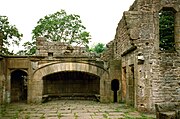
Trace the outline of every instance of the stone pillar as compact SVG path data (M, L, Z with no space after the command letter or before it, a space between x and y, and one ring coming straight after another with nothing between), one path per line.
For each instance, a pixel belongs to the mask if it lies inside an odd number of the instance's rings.
M32 80L27 83L29 83L28 90L28 101L27 99L28 103L41 103L42 99L42 95L43 85L43 80L36 76L36 78L35 76L33 80L32 78Z
M107 82L109 80L109 76L108 73L104 72L105 73L101 76L100 83L100 102L110 102L110 101L107 97L108 93L107 95L108 91Z
M36 51L36 55L47 56L46 48L45 50L43 46L45 46L46 43L47 45L46 38L44 37L38 37L36 40L36 47L37 47Z
M114 100L114 90L113 92L111 85L113 79L114 81L114 79L119 81L119 90L117 92L117 102L121 102L121 61L119 60L111 60L110 62L109 75L110 73L109 86L110 84L109 88L110 87L108 96L110 96L107 98L111 99L111 102L115 101Z

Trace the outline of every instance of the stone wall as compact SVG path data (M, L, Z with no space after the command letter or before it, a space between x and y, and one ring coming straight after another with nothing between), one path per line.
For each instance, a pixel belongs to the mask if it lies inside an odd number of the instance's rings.
M101 58L103 61L108 61L113 59L114 55L114 42L113 41L109 42L106 46L106 51L102 53Z
M180 68L179 64L180 58L180 35L178 31L180 30L180 24L179 20L180 16L179 11L180 0L136 0L132 6L130 7L129 11L125 11L123 16L118 25L116 32L115 39L111 42L113 42L113 55L114 59L122 60L122 68L121 72L122 78L122 93L125 97L122 98L122 101L124 101L128 104L133 106L139 110L146 111L154 111L154 103L169 102L180 102L179 96L180 84L180 74L179 76ZM176 12L175 19L175 45L176 51L171 53L169 52L164 52L159 50L159 12L163 7L168 8L173 8Z
M120 81L120 75L118 75L120 71L120 62L118 59L117 61L113 60L109 63L107 63L108 60L113 58L113 43L110 44L107 60L102 60L97 56L92 53L87 53L85 47L72 47L63 43L57 42L49 42L45 40L47 39L41 38L37 38L37 52L35 56L4 56L0 57L0 88L2 88L0 95L0 104L5 103L10 103L13 101L24 101L38 103L36 102L41 102L43 94L42 93L44 88L43 81L43 77L50 75L54 77L59 78L62 71L62 77L65 72L67 72L66 77L70 77L75 75L77 76L78 72L83 72L82 76L77 77L82 78L84 75L85 84L82 80L78 80L79 84L76 84L73 79L68 82L66 89L70 91L74 91L75 90L68 89L72 83L76 89L78 86L77 92L82 90L88 94L92 92L95 94L93 95L98 94L98 98L100 95L100 102L113 102L113 93L111 85L113 79ZM89 80L85 77L92 77L92 75L97 76L99 80L93 81ZM64 85L59 82L54 82L54 87L60 85ZM120 97L121 90L118 90L118 97ZM87 85L83 88L79 88L80 85ZM69 72L73 72L76 74L69 75ZM89 86L90 90L86 91L85 89ZM45 87L53 87L50 83L49 85ZM57 90L52 89L54 91L58 91L62 89ZM20 80L15 80L17 79L16 75ZM20 81L22 83L16 83ZM118 98L118 102L121 100ZM59 75L56 77L55 74ZM22 79L19 77L23 77ZM22 86L22 90L20 90ZM63 82L67 83L66 81Z
M41 56L45 56L56 57L60 56L62 57L66 55L66 56L68 55L81 57L82 55L84 56L88 56L87 51L86 53L86 48L84 47L73 46L66 44L62 42L56 41L51 42L46 40L47 39L43 37L39 37L37 38L37 42L36 44L37 48L36 55Z
M0 32L0 104L2 104L3 100L3 92L4 86L2 85L4 85L3 81L4 83L4 79L3 76L4 78L3 67L4 69L3 64L4 64L3 61L3 56L1 54L3 42L2 44L2 35Z
M180 55L177 53L161 53L160 56L159 61L158 59L156 63L154 63L154 70L158 70L155 72L157 77L156 78L154 77L152 81L152 87L153 85L152 92L152 98L156 103L167 102L180 102L180 66Z
M5 86L4 88L5 83L5 79L4 70L2 69L5 69L3 64L4 64L3 56L2 58L0 55L0 104L2 104L4 99L4 94L3 96L4 92Z

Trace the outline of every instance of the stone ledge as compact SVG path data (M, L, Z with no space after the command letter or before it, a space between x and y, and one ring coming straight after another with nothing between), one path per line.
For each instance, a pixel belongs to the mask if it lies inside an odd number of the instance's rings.
M155 104L156 112L156 118L159 119L174 119L179 118L178 115L180 111L180 103L179 103L169 102L171 103L167 103Z

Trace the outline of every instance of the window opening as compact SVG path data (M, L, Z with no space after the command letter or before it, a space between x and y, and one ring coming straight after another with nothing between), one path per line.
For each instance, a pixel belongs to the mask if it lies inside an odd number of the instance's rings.
M53 53L52 52L48 52L48 56L51 57L53 57Z
M159 13L159 34L160 40L159 47L161 51L171 51L175 50L175 46L174 33L175 17L175 10L174 10L171 8L163 8Z

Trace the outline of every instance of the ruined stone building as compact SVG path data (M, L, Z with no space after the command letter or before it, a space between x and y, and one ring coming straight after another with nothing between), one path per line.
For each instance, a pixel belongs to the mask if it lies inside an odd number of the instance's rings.
M81 47L72 47L60 42L48 42L44 37L38 37L36 43L37 41L37 51L35 56L7 56L1 55L0 60L0 87L1 91L0 96L0 103L6 103L17 102L22 101L30 103L41 103L48 98L69 99L87 99L98 100L102 102L120 102L120 93L118 92L119 88L120 79L120 75L115 75L111 77L109 69L115 65L118 66L118 69L111 68L115 71L111 72L117 72L114 70L119 70L120 73L120 61L112 61L112 63L108 65L103 62L99 57L92 53L87 53L85 48Z
M84 48L76 47L70 47L65 44L58 42L49 42L44 39L46 38L37 38L37 52L35 56L8 56L0 55L0 104L22 101L25 101L29 103L41 103L44 98L53 97L65 99L96 99L102 102L124 102L127 104L132 106L141 111L154 111L154 103L171 102L175 102L180 103L180 0L136 0L129 10L124 12L123 16L118 25L115 37L112 41L107 44L107 50L99 57L91 53L87 53ZM170 43L173 44L171 50L165 48L168 43L164 42L161 46L160 39L160 16L164 11L168 11L171 12L174 19L173 24L173 29L171 33L173 37Z
M140 110L149 111L154 110L154 103L171 102L175 102L180 103L180 0L136 0L129 10L124 12L122 19L120 21L116 30L116 34L114 40L107 45L109 49L103 56L104 61L115 60L121 60L121 101L125 102L129 105L131 105ZM173 35L172 41L172 49L162 49L167 46L161 46L160 43L161 38L160 37L160 15L164 11L172 12L174 19L173 23L174 27L171 35ZM166 45L168 43L163 43Z

